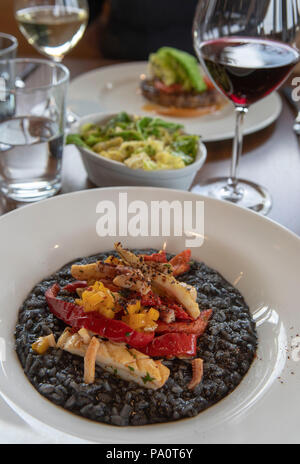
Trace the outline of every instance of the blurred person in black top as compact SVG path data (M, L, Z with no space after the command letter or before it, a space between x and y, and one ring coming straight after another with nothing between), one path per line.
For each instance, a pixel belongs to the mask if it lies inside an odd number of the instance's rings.
M163 46L175 47L193 54L192 25L194 15L198 0L89 0L91 22L102 13L102 21L104 25L99 32L99 42L102 53L105 57L114 59L147 60L150 53Z

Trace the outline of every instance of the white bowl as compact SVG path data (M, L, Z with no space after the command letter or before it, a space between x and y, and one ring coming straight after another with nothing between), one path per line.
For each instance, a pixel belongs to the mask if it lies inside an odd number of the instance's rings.
M79 438L99 443L164 443L168 444L193 443L299 443L299 424L300 408L299 395L300 373L297 363L299 351L295 345L300 326L299 287L300 239L282 227L257 214L228 203L203 197L190 193L164 189L128 188L94 189L60 196L28 206L23 207L0 218L0 393L13 409L36 428L32 431L32 442L54 441L62 443ZM14 347L14 333L18 309L34 285L71 260L111 249L115 240L122 240L124 246L143 248L147 247L160 248L165 241L167 250L174 253L184 250L186 237L177 236L171 231L170 236L129 237L99 237L95 226L99 218L98 202L112 202L119 207L120 193L127 194L128 204L138 199L150 206L151 201L183 202L203 200L205 209L204 240L203 246L192 249L192 258L203 261L217 270L243 294L256 321L259 341L257 357L241 384L221 401L195 417L175 422L147 426L118 428L94 422L75 415L53 404L39 394L29 382L18 360ZM4 443L8 425L4 422L0 412L0 437ZM116 208L117 234L119 226L119 216L124 218L124 210ZM18 422L18 437L22 428Z
M197 173L204 163L206 159L207 153L205 145L200 141L196 159L192 164L180 169L151 171L137 170L129 168L123 163L108 159L97 154L90 150L83 147L76 147L80 150L81 157L89 178L94 184L100 187L117 186L148 186L170 188L185 190L189 189ZM71 132L76 133L85 124L91 122L91 123L104 124L116 114L108 114L100 113L83 117L73 126Z

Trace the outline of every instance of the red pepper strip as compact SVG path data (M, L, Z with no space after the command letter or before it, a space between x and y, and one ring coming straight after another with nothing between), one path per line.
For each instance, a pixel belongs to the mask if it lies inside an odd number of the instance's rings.
M192 250L188 249L183 251L171 259L169 262L173 267L173 275L176 276L182 274L190 269L190 264L189 264L191 257L191 251Z
M76 289L79 288L83 288L87 287L87 282L85 281L75 281L68 284L63 287L63 290L65 290L71 293L77 292L76 291Z
M183 307L174 303L168 306L168 307L174 310L175 312L175 316L176 320L185 321L192 321L193 319L184 309Z
M76 291L76 289L79 288L86 288L88 285L86 281L75 281L73 282L72 282L63 287L63 290L65 290L71 293L77 292ZM111 280L105 279L101 279L101 281L104 285L105 287L114 292L118 292L120 289L119 287L115 286Z
M146 295L142 295L141 298L141 305L146 307L148 306L159 309L164 306L166 306L171 309L174 310L175 316L176 319L181 320L193 320L191 316L188 315L188 314L181 305L175 303L166 297L160 297L152 292L150 292Z
M159 308L162 304L161 298L157 295L156 295L151 291L145 295L141 295L141 305L148 307L146 306L154 307L159 309Z
M154 253L150 255L143 255L143 256L145 262L149 261L161 263L167 263L168 261L167 262L166 252L163 250L162 250L157 253Z
M167 333L160 336L155 337L152 342L145 347L140 350L151 357L156 356L165 358L178 357L192 357L196 355L196 348L197 336L193 334L177 333Z
M86 313L81 306L56 298L60 288L58 284L55 284L44 293L50 310L55 316L62 320L68 325L76 329L85 328L101 336L109 339L115 342L124 342L135 348L139 348L145 346L151 342L154 336L154 332L137 332L122 321L108 318L96 312L92 312Z
M158 320L157 323L158 325L155 331L157 333L177 333L194 334L198 336L202 335L205 331L208 324L208 322L212 315L212 308L201 312L199 317L195 321L189 322L180 322L166 323L162 321Z
M176 320L183 320L187 321L188 320L192 321L193 320L191 316L189 316L189 315L182 306L169 299L165 297L161 297L161 300L162 304L166 306L170 309L174 310Z

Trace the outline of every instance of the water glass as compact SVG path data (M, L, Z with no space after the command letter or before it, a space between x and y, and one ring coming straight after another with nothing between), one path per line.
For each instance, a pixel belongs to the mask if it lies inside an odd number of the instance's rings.
M15 58L17 53L18 43L17 39L14 36L3 33L0 33L0 60L6 60ZM3 97L5 91L6 81L8 80L9 76L5 74L0 75L0 121L3 117L3 116L10 113L11 102Z
M9 111L0 118L0 191L9 198L19 202L31 202L49 197L58 192L61 187L61 172L64 141L66 96L69 79L69 71L65 66L50 61L38 59L21 59L0 60L0 77L5 75L5 92L0 96L5 102L9 102Z
M16 57L17 50L18 46L18 42L16 38L13 36L8 34L2 33L0 33L0 58L1 60L6 59L12 59Z

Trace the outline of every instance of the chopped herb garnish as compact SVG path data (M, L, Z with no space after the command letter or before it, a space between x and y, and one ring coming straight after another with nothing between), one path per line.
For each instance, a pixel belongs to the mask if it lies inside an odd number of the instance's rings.
M126 299L130 297L131 291L128 289L120 289L120 291L119 292L122 297L126 298Z
M128 366L128 368L132 371L134 371L134 368L132 366Z
M129 337L131 334L131 332L126 332L125 335L127 337Z
M155 379L151 377L149 373L147 372L146 376L142 377L142 379L145 385L148 381L151 382L154 380L155 380Z

